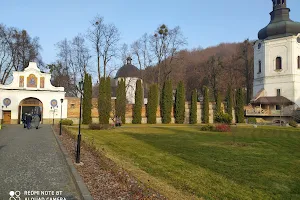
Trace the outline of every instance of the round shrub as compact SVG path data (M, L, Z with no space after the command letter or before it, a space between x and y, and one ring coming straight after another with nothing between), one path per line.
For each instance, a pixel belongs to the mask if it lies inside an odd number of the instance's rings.
M215 116L214 121L218 123L222 123L229 124L232 122L232 117L231 115L227 113L219 112L220 113L216 113Z
M221 132L230 132L231 130L230 126L227 124L218 124L220 125L216 125L216 129L215 127L216 131Z
M251 124L256 124L257 122L256 118L255 117L252 117L248 118L248 123Z
M113 128L112 127L112 125L108 124L101 124L91 123L93 124L89 124L89 129L94 130L105 130Z
M66 125L69 126L73 125L73 121L69 119L63 119L62 121L62 125Z
M208 124L204 126L202 126L200 130L203 131L214 131L214 126Z
M292 121L289 122L289 125L295 128L299 126L298 125L297 122L296 122L292 120Z

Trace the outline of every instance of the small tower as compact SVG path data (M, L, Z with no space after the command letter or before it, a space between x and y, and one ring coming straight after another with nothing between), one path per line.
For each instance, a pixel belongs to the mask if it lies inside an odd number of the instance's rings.
M300 107L300 82L295 80L300 80L300 65L298 60L300 57L300 23L292 21L289 16L290 10L287 6L287 0L272 0L273 5L273 9L270 13L271 19L269 24L258 32L258 36L259 40L257 40L254 46L254 76L253 91L254 99L259 96L262 91L264 96L272 97L283 96L294 102Z

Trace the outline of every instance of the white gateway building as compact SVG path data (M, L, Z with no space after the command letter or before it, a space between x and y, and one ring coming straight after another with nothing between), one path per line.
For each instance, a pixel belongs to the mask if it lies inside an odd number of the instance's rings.
M51 83L51 74L47 73L41 72L36 63L30 62L28 67L24 71L20 72L13 72L13 79L11 83L7 85L0 85L0 97L1 113L0 118L4 124L16 124L21 123L22 115L26 113L35 113L40 114L42 119L42 123L52 123L55 119L56 123L60 118L67 118L67 107L68 103L65 97L64 87L54 87Z
M292 21L289 16L290 10L287 6L287 0L273 0L273 11L270 13L271 17L271 21L267 26L259 31L258 36L259 40L254 44L254 78L253 91L254 97L251 103L255 108L252 110L246 110L246 115L251 116L273 116L290 115L291 107L296 107L300 106L300 23Z

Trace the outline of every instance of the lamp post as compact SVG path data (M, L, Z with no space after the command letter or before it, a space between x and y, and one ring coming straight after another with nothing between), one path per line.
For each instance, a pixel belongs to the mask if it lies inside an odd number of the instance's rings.
M60 131L59 135L62 135L62 109L63 99L60 99L61 103L61 111L60 124Z
M82 96L83 82L81 81L79 82L80 98L80 109L79 122L78 135L77 142L76 157L76 163L80 163L80 150L81 134L81 123L82 107Z
M3 117L3 110L4 106L2 104L1 117L2 115L0 125L0 129L2 129Z

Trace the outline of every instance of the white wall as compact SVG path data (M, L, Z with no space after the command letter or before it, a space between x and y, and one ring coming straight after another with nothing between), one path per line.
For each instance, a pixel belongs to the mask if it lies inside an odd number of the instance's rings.
M269 40L257 41L254 46L254 77L253 96L255 96L261 89L265 89L266 93L266 96L277 96L276 89L281 89L281 95L284 96L299 105L300 105L300 70L297 65L297 58L300 54L300 45L297 41L297 36L291 36L287 37ZM278 71L275 70L276 66L276 57L282 57L282 70ZM262 73L258 74L258 63L260 59L262 62ZM258 45L260 43L262 44L260 49L258 49Z
M65 93L63 87L56 87L52 86L51 82L51 74L46 73L42 73L37 67L36 63L31 62L27 68L22 72L13 72L13 80L11 84L5 85L0 85L0 108L4 107L3 110L11 111L11 119L16 121L19 117L19 106L21 101L27 98L37 98L42 102L43 106L43 119L53 119L53 109L51 109L51 100L56 99L58 106L54 113L54 118L60 118L61 114L61 103L60 99L64 99L62 106L62 117L67 119L67 99L65 99ZM30 74L34 74L37 78L37 87L33 88L27 87L27 78ZM8 98L11 100L11 104L6 108L3 103L4 98ZM24 87L19 87L20 76L24 76ZM44 88L40 88L40 80L41 76L45 78ZM3 111L1 110L0 118L2 119Z

